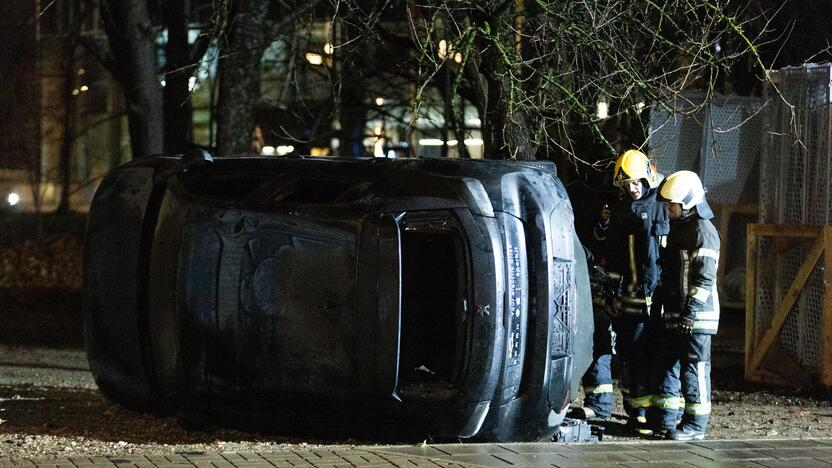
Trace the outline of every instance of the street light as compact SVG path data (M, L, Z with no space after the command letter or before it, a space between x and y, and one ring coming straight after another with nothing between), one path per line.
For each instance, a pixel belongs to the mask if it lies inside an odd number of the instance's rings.
M604 101L599 101L597 104L597 118L601 120L607 119L609 116L608 112L609 110L608 103Z
M448 42L443 39L439 41L438 48L438 57L441 59L445 59L447 56L450 49Z
M312 65L321 65L323 62L323 57L319 54L313 53L308 51L305 55L306 60Z
M451 43L443 39L439 41L437 54L440 59L452 58L456 63L461 63L463 57L461 52L456 51Z

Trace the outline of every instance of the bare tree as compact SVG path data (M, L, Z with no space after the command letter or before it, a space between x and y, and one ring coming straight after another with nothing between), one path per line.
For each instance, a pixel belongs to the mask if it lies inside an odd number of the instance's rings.
M487 0L473 3L453 0L406 0L411 26L410 31L430 80L450 60L459 60L453 91L471 96L481 113L486 155L493 158L533 159L548 147L577 161L583 158L572 144L576 126L587 126L606 147L610 157L614 150L604 137L596 111L596 102L609 102L617 112L635 114L646 102L666 102L683 90L696 88L708 93L713 92L715 82L739 56L752 50L752 39L743 34L742 6L726 2L700 2L693 0L668 0L653 2L606 1L557 2L550 0ZM440 43L454 46L455 54L438 54Z
M71 179L71 166L74 143L76 136L76 100L77 90L74 94L77 60L77 53L79 46L81 9L79 3L72 3L69 7L73 9L69 16L68 33L63 42L63 84L62 88L63 108L63 132L59 162L61 192L56 212L62 214L68 213L70 209Z
M81 44L104 65L120 84L126 100L133 158L163 153L183 153L192 143L192 114L190 80L207 50L212 38L211 34L204 34L192 45L189 40L189 29L192 24L190 15L201 2L194 0L174 0L159 2L148 0L100 0L100 10L107 38L103 41L93 37L81 37ZM167 32L163 47L165 60L160 64L158 38L161 31Z
M292 26L303 19L322 0L297 0L281 2L279 6L272 7L273 2L266 0L228 0L221 3L222 7L215 16L220 53L219 68L219 91L217 107L217 152L226 155L251 153L252 135L255 129L255 109L260 100L261 61L265 50L272 41L295 30Z
M344 13L340 17L342 46L337 49L335 53L337 64L336 83L334 96L338 102L338 115L340 126L340 156L359 157L365 155L364 144L365 129L367 122L368 107L367 84L367 72L370 66L366 63L367 53L367 35L358 23L362 17L354 14Z
M190 0L167 0L161 4L162 23L167 31L167 41L165 45L165 63L162 69L165 83L163 90L164 140L164 152L170 154L183 153L188 149L192 140L192 128L193 112L190 96L190 82L195 66L201 59L207 49L208 41L203 39L192 49L189 43L189 13L191 9Z
M237 0L223 3L227 11L221 13L227 20L227 26L220 30L219 90L217 116L218 131L217 140L218 152L223 155L246 154L250 152L251 136L255 126L254 109L260 98L260 62L267 43L266 35L269 24L267 16L270 2L266 0Z
M39 112L43 89L40 84L37 63L39 51L37 44L37 30L33 24L37 19L38 12L34 3L0 2L0 26L3 32L2 36L3 44L0 48L0 63L4 64L3 73L4 86L0 90L0 156L0 172L5 173L21 173L34 182L30 185L35 209L40 212L40 195L38 182L41 176L40 157L41 153L40 142L42 130ZM2 182L9 182L12 177L4 176Z
M127 105L129 127L133 157L137 158L162 153L164 140L163 109L163 97L159 76L160 72L157 57L155 40L158 28L153 24L146 0L101 0L101 13L109 43L106 49L96 48L102 61L121 84Z
M453 0L330 0L328 13L340 31L334 47L333 90L334 114L340 118L342 154L356 154L366 124L372 81L391 84L387 77L405 78L412 90L411 123L435 95L427 89L439 90L445 115L443 133L446 142L452 132L463 142L466 131L462 114L468 102L480 113L486 157L514 159L557 158L589 164L612 157L616 146L605 137L602 120L596 114L596 104L606 102L614 115L636 118L644 104L669 102L682 91L695 88L710 95L742 54L755 54L755 38L744 33L748 15L746 2L681 0L630 2L624 0L561 2L553 0L486 0L475 2ZM281 2L278 7L263 0L225 0L217 16L221 52L218 118L220 154L248 153L255 122L254 110L260 98L260 63L265 46L280 34L280 28L295 22L317 2ZM367 52L369 43L373 49L390 46L408 49L399 63L380 63ZM600 157L585 155L575 142L587 133L603 148ZM400 25L403 18L407 28L387 28L390 22Z

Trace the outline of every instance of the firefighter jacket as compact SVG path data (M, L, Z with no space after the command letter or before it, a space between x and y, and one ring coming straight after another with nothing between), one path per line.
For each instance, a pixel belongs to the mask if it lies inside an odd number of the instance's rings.
M643 197L635 201L625 198L615 205L611 211L610 223L607 233L607 271L621 274L622 280L620 293L623 305L622 313L647 318L654 293L660 277L660 255L661 243L669 231L669 220L665 204L656 201L657 191L650 188Z
M713 224L694 210L690 215L672 222L666 250L663 254L660 299L663 306L665 319L668 329L677 329L679 317L686 315L693 319L692 333L714 334L717 332L720 313L716 279L720 245L719 236Z

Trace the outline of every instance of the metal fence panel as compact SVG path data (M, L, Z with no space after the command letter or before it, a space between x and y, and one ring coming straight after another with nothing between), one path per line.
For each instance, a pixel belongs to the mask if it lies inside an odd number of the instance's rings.
M718 96L706 103L698 93L680 97L670 106L674 111L668 111L663 105L652 106L649 130L649 141L650 155L656 162L658 170L666 175L681 170L691 170L698 173L708 191L708 201L715 204L755 203L758 196L758 167L762 122L760 117L761 99L735 96Z
M689 170L698 171L700 150L702 143L705 120L705 114L701 96L691 96L687 98L680 98L669 107L674 110L669 110L658 104L652 106L650 115L649 132L649 155L655 161L658 171L666 175L681 170Z
M745 203L756 202L758 194L758 165L762 124L759 112L762 104L761 100L757 98L728 97L710 104L707 108L706 130L704 134L704 145L702 153L700 175L708 188L708 199L714 203Z
M670 106L654 105L651 114L649 138L650 155L657 163L658 170L666 175L679 170L691 170L698 173L708 191L707 200L713 205L753 204L757 202L759 187L759 162L762 125L762 99L749 97L717 96L707 102L700 94L689 94L679 98ZM736 222L728 229L719 287L722 300L735 303L744 301L745 289L745 231ZM715 224L720 227L722 219L714 219Z
M830 85L832 81L832 64L811 65L782 69L771 72L772 83L766 86L759 183L760 221L764 223L823 225L829 224L832 207L830 203L830 126L832 122L832 107L830 103ZM811 371L819 371L824 291L822 261L812 272L780 333L779 342L796 362ZM757 274L756 309L754 313L755 335L760 336L769 327L773 314L793 280L809 249L808 242L790 246L761 238L757 253L759 265L770 265L774 268L759 268Z

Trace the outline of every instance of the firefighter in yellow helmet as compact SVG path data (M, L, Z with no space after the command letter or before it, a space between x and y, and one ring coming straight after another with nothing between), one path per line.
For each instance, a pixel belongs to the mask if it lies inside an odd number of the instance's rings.
M657 186L660 180L655 167L645 154L636 150L630 150L623 153L616 162L613 173L613 182L623 193L621 201L613 207L608 231L607 248L607 271L622 276L622 289L608 300L617 337L618 354L622 364L621 388L628 417L628 425L641 435L649 435L653 432L647 425L647 412L653 401L649 363L650 336L649 329L652 298L660 276L660 250L663 240L669 231L669 218L664 204L657 202Z
M661 181L661 177L657 172L655 166L644 153L637 150L628 150L621 155L617 160L613 170L613 184L620 187L625 185L632 181L642 180L652 189L657 187Z
M658 352L654 353L653 367L657 373L659 399L669 401L678 400L680 382L685 405L680 424L676 426L676 411L659 408L661 429L668 429L668 437L675 440L699 440L705 437L711 406L711 337L717 332L719 319L719 304L717 292L716 276L720 246L719 235L710 220L713 214L705 199L705 191L699 177L691 171L679 171L667 177L658 188L658 200L667 204L670 220L670 231L662 261L661 287L657 294L657 304L663 305L664 319L667 330L658 346Z

